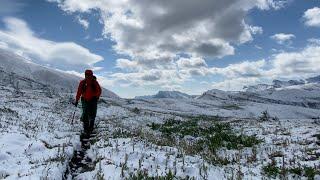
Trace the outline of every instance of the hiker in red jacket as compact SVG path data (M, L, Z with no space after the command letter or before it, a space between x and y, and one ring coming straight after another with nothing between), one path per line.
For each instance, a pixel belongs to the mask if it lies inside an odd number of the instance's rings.
M101 94L101 88L99 84L96 79L95 80L93 74L92 70L86 70L85 73L85 79L81 81L80 80L76 97L75 106L77 106L80 98L81 97L82 108L83 112L81 117L81 121L83 122L84 133L90 134L92 131L94 127L94 123L97 111L97 103L99 98Z

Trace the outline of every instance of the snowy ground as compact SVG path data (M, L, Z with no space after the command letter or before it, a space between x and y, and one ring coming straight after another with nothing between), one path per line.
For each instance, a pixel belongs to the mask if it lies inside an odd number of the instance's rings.
M64 173L68 160L72 157L74 149L80 147L79 134L81 126L77 124L71 125L71 119L73 114L71 105L66 103L65 98L49 98L44 94L40 92L24 92L24 95L15 93L12 88L1 87L0 102L0 177L10 179L22 178L23 179L37 179L47 177L55 177L60 180ZM74 117L79 119L79 111Z
M102 99L99 105L95 134L89 139L90 145L87 149L81 150L81 143L80 139L81 125L79 118L81 114L80 108L76 109L70 104L70 96L64 95L51 97L40 91L17 93L12 88L0 86L0 179L40 179L44 178L53 179L130 179L142 177L189 179L262 179L273 178L306 179L311 176L319 180L320 158L320 127L319 120L310 118L320 116L319 110L293 106L255 103L239 104L205 100L192 100L154 99L148 100ZM259 142L251 144L247 147L232 140L231 148L227 148L222 144L218 144L214 152L205 145L197 143L203 136L180 135L179 122L188 122L198 115L203 115L200 120L190 126L192 133L197 128L207 128L217 123L222 124L228 123L235 137L255 137ZM70 160L82 150L84 154L83 161L87 163L87 167L80 167L75 171L70 170ZM259 121L258 117L265 109L273 117L277 116L280 120ZM175 131L169 131L170 135L165 135L162 124L172 121L166 128L179 128ZM208 139L213 140L210 134L206 134ZM73 111L76 112L72 123ZM225 117L219 119L216 115Z

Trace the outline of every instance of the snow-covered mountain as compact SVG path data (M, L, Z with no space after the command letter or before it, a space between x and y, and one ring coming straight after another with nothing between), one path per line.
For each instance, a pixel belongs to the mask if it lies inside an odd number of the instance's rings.
M192 96L185 93L184 93L177 91L159 91L157 94L148 96L138 96L134 98L139 99L143 99L160 98L164 98L181 99L187 99L192 98Z
M275 89L276 88L282 88L292 86L298 85L302 85L306 83L306 81L304 80L291 80L287 81L277 80L273 80L272 84L260 84L248 86L244 86L243 89L247 92L259 92L267 90L271 90L271 91Z
M229 99L229 95L232 95L228 92L216 89L212 89L212 90L207 91L202 94L202 95L197 98L197 99L214 100L225 100Z
M319 76L311 77L306 79L307 82L310 83L320 83L320 74Z
M242 104L255 103L262 103L270 106L278 104L279 105L288 105L296 107L304 107L314 109L320 108L320 83L306 83L309 82L316 82L317 77L313 78L308 79L314 79L313 81L309 80L296 80L284 81L274 80L272 85L264 84L260 84L252 86L248 86L244 88L247 91L239 92L230 92L218 90L210 90L202 94L198 99L204 100L217 101L228 103L238 103Z
M303 80L294 80L284 81L278 80L274 80L273 83L272 87L273 86L275 88L287 87L289 86L300 85L305 84L305 81Z
M8 51L0 49L0 84L5 86L9 86L13 87L17 89L34 89L32 90L41 89L46 89L52 93L62 92L67 93L75 92L77 88L78 84L81 79L80 77L60 71L41 66L25 59L25 58ZM110 97L115 98L119 96L109 90L103 88L103 92L102 96Z
M263 84L256 84L258 85L244 86L243 89L247 92L257 92L266 90L271 89L275 88L274 87L273 85Z

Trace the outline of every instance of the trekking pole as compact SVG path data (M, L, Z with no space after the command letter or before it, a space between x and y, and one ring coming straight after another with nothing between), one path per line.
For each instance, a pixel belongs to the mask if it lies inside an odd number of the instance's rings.
M77 108L76 107L72 115L71 121L71 125L75 124L74 123L74 119ZM72 105L75 105L75 103L71 102Z
M72 116L71 124L72 126L74 122L74 118L76 110L77 109L75 109Z

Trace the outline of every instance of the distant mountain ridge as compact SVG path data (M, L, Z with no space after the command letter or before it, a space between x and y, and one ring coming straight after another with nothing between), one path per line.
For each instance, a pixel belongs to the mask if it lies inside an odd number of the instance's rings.
M287 81L273 80L273 87L276 88L286 87L291 86L298 85L302 85L306 83L304 80L291 80Z
M272 84L260 84L248 86L244 86L243 89L247 92L256 92L268 90L272 90L276 88L284 88L292 86L301 85L303 85L309 83L320 83L320 76L315 76L317 77L312 77L305 80L299 79L301 80L290 80L286 81L280 80L274 80L273 79Z
M184 93L177 91L159 91L158 93L154 95L144 96L140 96L134 97L138 99L142 99L159 98L164 98L181 99L187 99L192 98L192 96L185 93Z
M209 90L205 92L200 96L196 99L200 99L215 100L227 100L229 97L230 93L228 93L228 92L216 89L211 89L213 90Z
M24 89L44 89L49 90L53 92L58 92L69 93L77 91L78 84L81 78L77 76L52 69L33 63L20 56L6 50L0 49L0 84L4 86L10 86L15 88ZM119 98L119 96L109 90L103 88L102 92L102 96L114 98Z
M320 83L320 75L317 76L308 78L305 80L309 83Z
M256 84L258 85L244 86L243 89L247 92L257 92L266 90L270 89L274 89L274 86L273 85L263 84Z
M234 104L251 103L275 104L284 105L297 106L309 108L316 109L320 108L320 76L315 76L317 77L312 77L305 80L292 80L286 81L274 80L272 84L259 84L251 86L244 86L245 91L241 91L233 92L223 91L215 89L207 91L197 98L198 99L209 101L222 101L225 103L236 103Z

